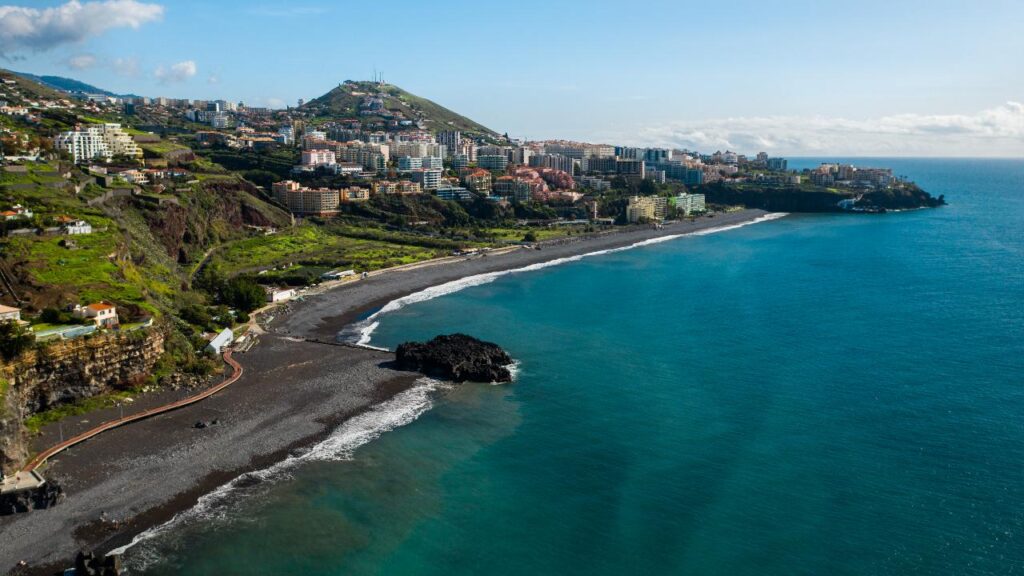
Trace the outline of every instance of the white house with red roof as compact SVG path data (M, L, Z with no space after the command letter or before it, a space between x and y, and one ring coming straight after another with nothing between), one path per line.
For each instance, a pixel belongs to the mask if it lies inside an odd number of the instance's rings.
M119 323L116 307L110 303L104 302L98 302L84 306L76 305L72 312L75 317L92 320L98 328L109 328L116 327Z

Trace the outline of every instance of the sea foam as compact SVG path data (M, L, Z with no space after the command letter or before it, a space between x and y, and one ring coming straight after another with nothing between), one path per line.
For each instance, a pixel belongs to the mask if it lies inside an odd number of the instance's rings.
M425 377L417 380L413 387L366 411L347 420L327 438L301 453L290 456L284 460L267 468L246 473L200 497L193 507L177 514L169 521L138 534L129 544L112 550L111 554L119 554L169 532L179 525L196 521L211 522L228 519L236 496L244 495L262 485L290 478L290 471L303 462L351 460L355 450L389 431L411 423L432 407L431 393L444 386L441 382ZM129 560L134 569L142 569L160 559L154 551L142 549Z

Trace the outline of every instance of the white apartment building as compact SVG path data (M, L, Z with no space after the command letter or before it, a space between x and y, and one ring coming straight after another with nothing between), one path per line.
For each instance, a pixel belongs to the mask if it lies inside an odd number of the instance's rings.
M683 193L673 198L672 202L676 209L681 212L686 216L697 213L706 211L705 194L695 194Z
M92 125L61 133L55 139L55 147L60 150L67 151L75 163L80 163L96 159L108 161L115 156L124 156L138 158L142 156L142 151L129 134L123 131L120 124L109 123L100 125Z
M438 169L430 169L422 168L411 172L411 180L421 185L422 190L433 190L437 189L440 183L442 174L442 170Z

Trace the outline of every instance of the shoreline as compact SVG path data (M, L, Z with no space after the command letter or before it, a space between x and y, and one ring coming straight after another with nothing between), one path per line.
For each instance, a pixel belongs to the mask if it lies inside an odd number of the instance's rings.
M460 258L448 257L376 272L364 278L307 292L304 299L268 309L267 331L253 349L236 357L246 373L231 387L198 404L111 431L56 456L43 473L63 484L67 498L54 508L0 518L0 539L6 543L0 554L0 570L12 570L20 559L30 564L17 574L50 574L64 566L81 547L105 553L132 543L134 538L196 507L202 498L251 473L272 468L304 450L320 445L348 423L414 387L420 375L394 370L390 351L333 345L326 355L322 346L338 343L340 335L390 303L447 284L457 284L481 276L492 278L693 234L742 226L785 215L750 209L689 221L540 244L542 249L518 248ZM194 430L191 423L213 417L224 422L204 430ZM123 521L116 527L99 519L101 514Z
M755 209L745 209L740 211L718 214L713 218L699 218L694 221L670 222L659 228L638 228L595 236L564 239L540 244L541 250L520 248L493 255L477 255L455 259L449 257L419 263L413 268L404 267L375 273L366 278L344 283L310 294L301 302L288 302L279 307L287 314L277 314L266 324L268 331L308 340L335 343L339 334L391 302L425 290L487 274L504 275L526 268L535 269L567 261L572 261L614 250L622 250L654 241L664 241L698 233L706 233L748 225L767 219L776 219L788 215Z

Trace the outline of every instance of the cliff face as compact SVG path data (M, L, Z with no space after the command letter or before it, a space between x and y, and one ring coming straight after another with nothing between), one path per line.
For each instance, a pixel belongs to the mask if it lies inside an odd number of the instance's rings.
M707 203L738 205L770 211L787 212L842 212L838 201L858 198L855 192L836 192L806 190L790 187L737 187L716 183L695 188L695 192L705 193ZM897 190L893 189L864 193L856 205L863 208L905 209L924 207L936 207L945 204L944 197L934 198L928 193L915 186Z
M27 450L23 419L33 414L53 407L137 384L148 375L163 352L164 336L159 331L150 329L128 333L106 333L90 337L54 343L41 350L30 351L12 365L4 365L0 371L3 382L0 386L0 462L6 471L25 460Z

